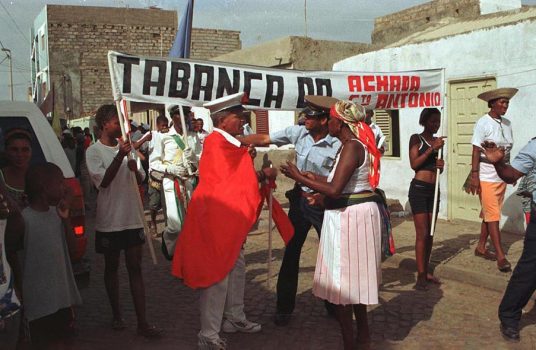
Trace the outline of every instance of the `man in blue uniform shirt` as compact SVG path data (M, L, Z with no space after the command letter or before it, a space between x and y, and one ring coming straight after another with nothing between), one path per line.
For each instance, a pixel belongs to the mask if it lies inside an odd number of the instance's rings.
M532 195L531 212L530 221L526 230L523 251L521 256L515 268L499 307L499 318L501 322L500 328L504 338L510 341L519 341L519 323L523 309L536 289L536 190L533 190ZM484 142L483 146L487 159L493 163L498 174L506 183L513 183L523 176L532 172L536 167L536 139L532 139L519 153L511 163L511 165L505 164L503 160L504 156L504 150L489 142Z
M265 146L269 144L279 145L294 144L296 152L296 165L300 171L327 177L334 163L337 152L341 145L340 141L328 134L329 108L338 100L334 98L327 103L318 101L315 96L305 96L306 107L303 111L305 118L305 125L294 125L268 135L254 134L239 138L243 144L249 144L257 146ZM287 245L278 278L277 287L277 310L275 320L276 325L282 326L287 324L294 309L298 282L299 264L301 250L310 228L314 227L320 237L324 209L318 206L320 195L306 187L296 184L294 188L286 193L290 206L288 215L295 229L295 235ZM334 310L331 304L325 303L329 314L333 314Z

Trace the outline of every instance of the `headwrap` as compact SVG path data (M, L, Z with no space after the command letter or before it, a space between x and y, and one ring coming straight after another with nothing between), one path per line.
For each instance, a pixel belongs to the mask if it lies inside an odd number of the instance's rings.
M341 100L331 107L330 116L341 120L348 125L350 129L357 139L363 143L367 149L369 158L369 183L374 190L378 186L380 177L380 160L381 154L377 147L373 131L364 121L365 117L365 109L361 105L353 103L354 102Z

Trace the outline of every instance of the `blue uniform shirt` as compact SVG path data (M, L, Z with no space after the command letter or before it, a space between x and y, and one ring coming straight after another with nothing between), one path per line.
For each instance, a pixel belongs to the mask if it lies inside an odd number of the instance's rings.
M526 175L531 173L536 167L536 140L532 139L526 146L525 145L511 163L511 166L518 171ZM536 203L536 188L532 188L532 194L533 202Z
M294 144L297 158L296 165L300 171L308 171L323 176L328 176L334 164L337 152L341 145L340 139L328 135L319 141L315 142L307 129L303 126L295 125L276 132L270 133L270 141L278 146L289 144ZM309 188L302 186L303 191L312 192Z

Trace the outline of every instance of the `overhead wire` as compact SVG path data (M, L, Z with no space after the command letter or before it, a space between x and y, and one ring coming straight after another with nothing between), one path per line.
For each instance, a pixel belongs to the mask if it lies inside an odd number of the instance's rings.
M0 1L0 5L11 20L15 26L15 27L24 39L28 41L28 42L32 42L31 41L27 36L28 35L23 33L23 32L16 21L15 21L13 17L8 10L1 0Z

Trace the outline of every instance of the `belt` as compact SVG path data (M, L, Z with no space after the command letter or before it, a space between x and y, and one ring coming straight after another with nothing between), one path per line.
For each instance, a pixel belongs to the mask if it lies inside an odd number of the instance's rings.
M378 193L366 191L367 192L362 192L353 194L343 195L337 198L326 197L324 202L326 209L338 209L346 207L353 205L365 203L370 202L383 203L383 198Z

